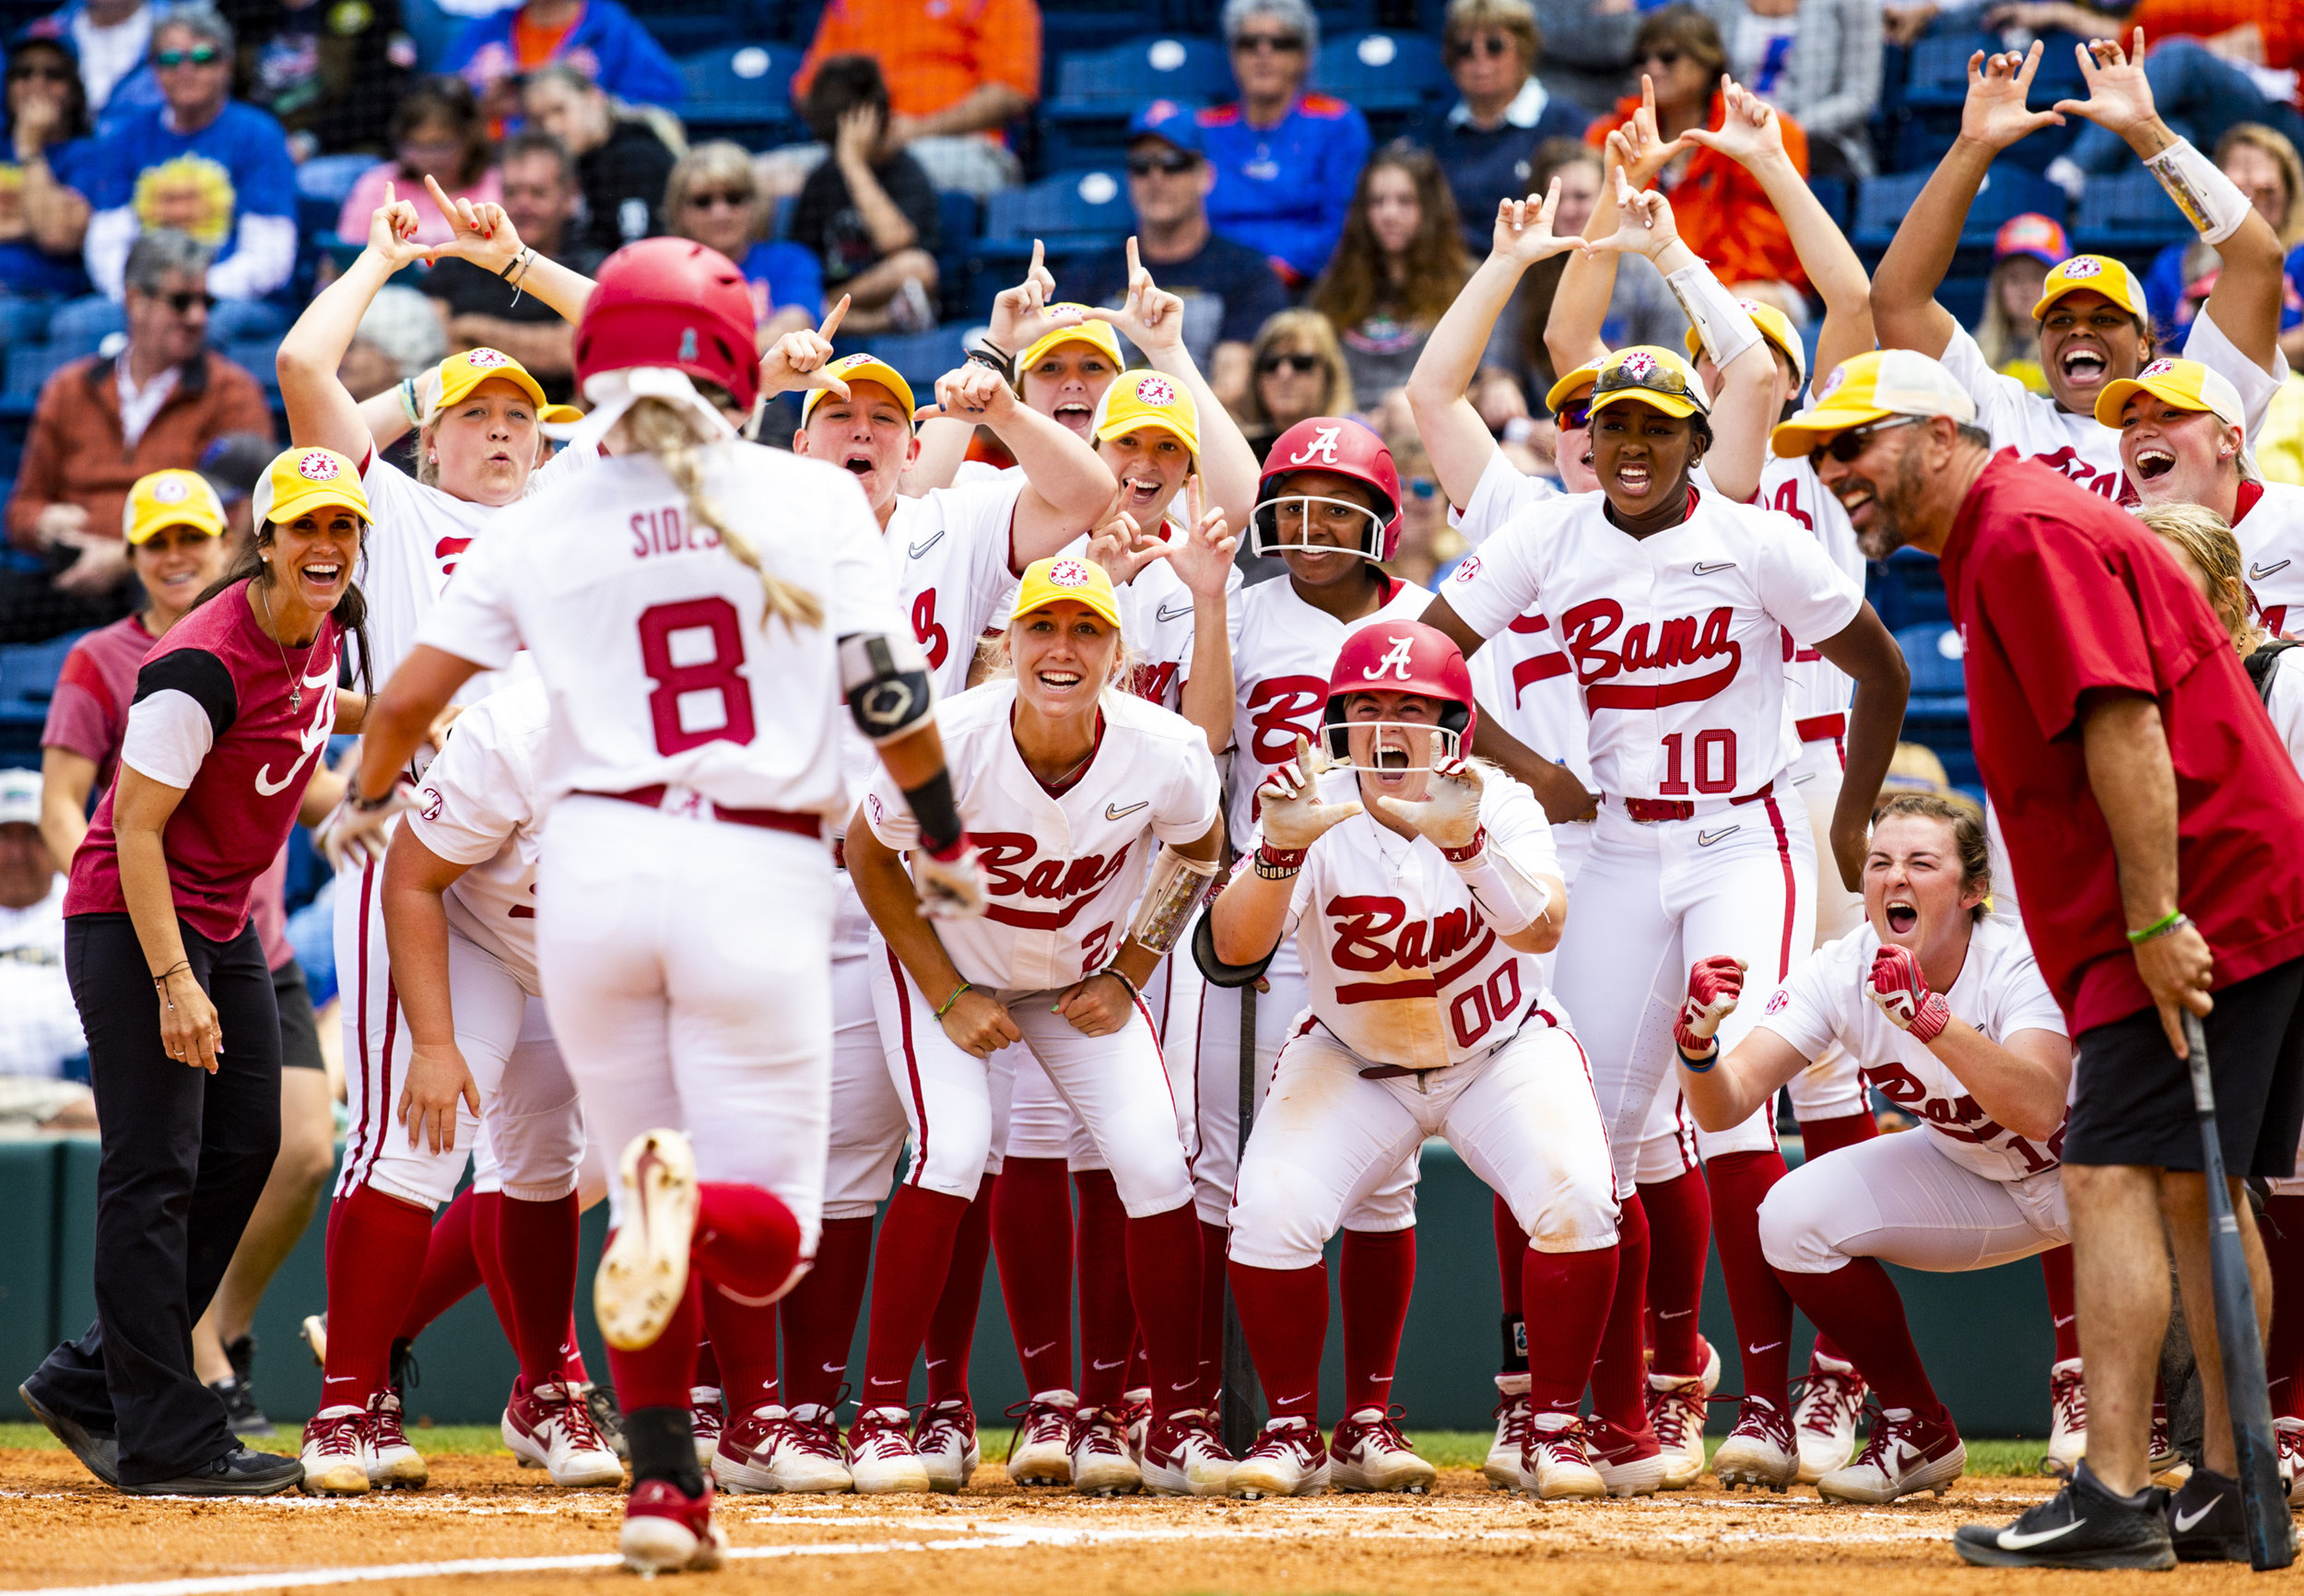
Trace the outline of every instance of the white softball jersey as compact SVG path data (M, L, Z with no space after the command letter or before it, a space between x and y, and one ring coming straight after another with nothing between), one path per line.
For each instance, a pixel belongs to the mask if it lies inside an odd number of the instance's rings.
M2040 1145L2002 1127L1987 1116L1951 1071L1923 1043L1892 1025L1867 994L1879 938L1868 922L1851 935L1823 945L1767 999L1759 1022L1812 1061L1836 1040L1860 1062L1868 1083L1940 1137L1936 1149L1973 1173L1996 1181L2020 1180L2053 1168L2059 1161L2062 1130ZM2068 1035L2061 1011L2047 990L2021 926L1991 915L1976 922L1960 974L1945 996L1953 1014L1998 1044L2026 1029Z
M1566 765L1588 789L1593 785L1587 722L1569 663L1540 602L1528 607L1468 661L1477 702L1509 734L1544 757ZM1493 451L1466 507L1451 512L1452 522L1475 551L1523 510L1564 496L1552 483L1522 474L1499 449Z
M550 696L551 724L538 769L544 807L572 792L618 793L663 783L668 808L703 800L721 807L838 815L846 801L837 742L849 718L841 696L834 640L855 633L894 635L904 622L877 524L852 476L834 466L731 440L702 448L703 488L771 572L817 597L824 612L820 628L793 628L767 616L759 576L723 547L716 530L689 522L687 494L648 456L618 457L500 516L419 631L419 640L493 670L527 647Z
M1293 937L1307 980L1311 1015L1357 1055L1372 1063L1416 1069L1443 1068L1479 1057L1512 1038L1532 1015L1553 1027L1565 1026L1565 1012L1543 987L1536 957L1511 950L1489 925L1475 895L1430 840L1394 833L1362 812L1333 827L1313 844L1293 886L1283 938ZM1488 832L1488 846L1531 877L1561 875L1549 824L1529 788L1491 767L1482 769L1481 823ZM1362 802L1357 771L1339 769L1319 777L1320 796L1326 803Z
M535 885L544 816L539 804L536 769L549 728L549 702L542 683L530 669L514 668L512 683L466 709L454 723L445 746L425 771L406 823L417 839L442 860L468 867L443 896L450 926L497 957L533 996L541 991L536 970Z
M2261 495L2240 513L2231 527L2244 557L2243 574L2251 609L2263 628L2278 636L2304 627L2304 487L2268 482L2261 484Z
M1788 516L1812 533L1830 561L1862 591L1866 578L1866 565L1844 506L1822 483L1805 457L1789 460L1770 454L1764 466L1756 505ZM1796 726L1811 727L1838 716L1844 718L1852 699L1853 680L1828 661L1811 643L1797 642L1788 629L1781 636L1788 699ZM1803 733L1804 740L1836 733L1817 731Z
M931 674L940 698L964 691L978 642L1005 595L1014 591L1020 572L1013 566L1012 532L1016 506L1027 484L1021 471L985 482L934 490L917 498L898 497L885 535L912 632L927 655Z
M1346 624L1298 598L1291 581L1285 577L1247 587L1233 609L1240 617L1234 641L1236 693L1228 824L1236 852L1253 849L1255 791L1274 767L1294 760L1299 733L1318 745L1330 676L1345 640L1361 628L1419 618L1432 596L1424 590L1388 577L1385 603L1366 617Z
M1060 990L1103 968L1123 944L1158 842L1188 844L1205 836L1219 812L1220 787L1205 734L1182 718L1132 695L1109 691L1102 698L1103 724L1088 765L1068 790L1052 796L1025 764L1011 726L1017 689L1014 677L1001 677L946 700L938 707L938 723L956 799L976 849L988 907L981 919L942 921L938 934L963 979L992 991ZM885 771L864 802L864 815L881 842L900 851L918 846L918 824Z
M1614 797L1706 800L1754 797L1781 776L1797 753L1787 718L1782 635L1809 645L1844 630L1863 604L1861 587L1833 564L1815 537L1788 517L1691 488L1692 512L1680 525L1643 539L1631 538L1608 522L1604 494L1568 497L1526 511L1456 569L1442 595L1470 627L1492 638L1539 603L1563 644L1590 722L1592 769L1601 791Z

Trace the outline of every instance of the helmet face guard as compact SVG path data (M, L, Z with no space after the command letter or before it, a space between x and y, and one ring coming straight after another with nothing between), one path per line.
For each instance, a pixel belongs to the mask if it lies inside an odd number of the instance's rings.
M1322 748L1336 764L1378 770L1431 769L1440 763L1468 754L1476 730L1477 711L1470 672L1452 638L1418 621L1363 626L1346 638L1331 673L1322 730ZM1397 719L1353 720L1347 710L1356 695L1385 693L1413 695L1438 705L1436 722L1407 722ZM1373 763L1361 764L1350 755L1357 732L1364 726L1379 734L1358 740ZM1402 756L1402 763L1388 763L1393 749Z
M1257 557L1276 557L1290 550L1311 553L1355 555L1374 564L1387 558L1393 532L1376 512L1348 500L1310 494L1279 494L1261 500L1252 510L1252 549ZM1315 506L1337 506L1353 511L1363 522L1358 545L1330 545L1302 541L1301 528L1312 522ZM1299 541L1283 542L1280 522L1283 512L1291 507L1299 530Z
M1332 700L1322 724L1324 749L1333 767L1392 774L1435 769L1464 756L1471 712L1463 705L1444 702L1439 723L1393 720L1353 721L1344 717L1341 700ZM1351 748L1357 740L1369 754L1365 761L1354 758Z

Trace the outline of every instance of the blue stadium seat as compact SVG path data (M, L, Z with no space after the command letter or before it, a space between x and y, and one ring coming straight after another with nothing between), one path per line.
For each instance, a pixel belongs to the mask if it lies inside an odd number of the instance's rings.
M934 403L935 381L962 361L961 323L950 323L928 332L911 334L884 334L860 340L860 346L896 369L913 388L916 402L923 407Z
M1059 172L1032 183L995 193L986 205L985 235L974 251L980 260L1029 260L1035 238L1044 241L1050 255L1080 255L1120 245L1133 225L1134 214L1126 195L1124 173L1106 167Z
M803 136L797 117L789 99L789 81L801 58L800 49L758 41L705 49L678 62L688 89L681 112L686 124L696 138L730 137L757 150Z
M276 359L281 341L278 337L264 339L236 340L223 346L222 352L226 358L246 369L270 393L276 393L278 386Z
M975 294L973 252L982 226L982 208L976 197L961 191L938 191L941 241L937 255L939 273L939 292L948 317L972 312Z
M1853 196L1853 182L1850 178L1832 176L1810 176L1807 185L1837 227L1845 232L1849 226Z
M2025 212L2039 212L2061 219L2068 204L2062 189L2035 173L2003 162L1992 168L1966 218L1959 244L1964 248L1988 250L1999 227L2010 217ZM1917 170L1867 180L1857 195L1851 241L1860 250L1885 250L1932 174L1931 170Z
M5 388L0 390L0 404L29 413L48 378L75 356L52 345L20 346L8 351Z
M1111 48L1074 53L1058 62L1054 94L1042 108L1043 118L1072 129L1101 123L1123 123L1146 102L1163 98L1191 108L1207 103L1227 93L1232 81L1223 44L1209 39L1162 34L1135 39Z
M1977 50L1991 53L2002 48L1997 38L1983 32L1949 32L1922 38L1912 46L1903 103L1915 110L1958 110L1963 104L1967 94L1969 59ZM2037 91L2030 100L2039 104Z
M1413 117L1429 102L1455 92L1435 41L1420 34L1375 30L1333 38L1322 45L1311 82L1313 88L1349 101L1372 119Z
M20 757L28 737L33 761L37 763L38 739L66 654L82 633L76 633L45 642L0 648L0 743Z
M1907 723L1943 725L1955 722L1966 727L1967 716L1961 640L1957 628L1947 620L1935 620L1905 627L1894 634L1911 673L1911 689L1906 713Z
M339 209L363 174L379 160L370 154L347 154L312 157L296 169L296 184L299 196L325 201Z
M2137 170L2115 176L2094 177L2082 195L2072 236L2075 249L2081 252L2113 254L2153 252L2169 243L2188 241L2195 236L2192 229L2151 173Z

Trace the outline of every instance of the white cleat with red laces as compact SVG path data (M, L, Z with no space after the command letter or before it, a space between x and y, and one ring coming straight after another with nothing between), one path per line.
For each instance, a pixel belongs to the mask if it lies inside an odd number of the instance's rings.
M1331 1484L1344 1491L1427 1495L1438 1477L1435 1467L1416 1454L1388 1411L1371 1407L1356 1411L1338 1426L1329 1444Z
M1235 1498L1254 1499L1319 1495L1326 1490L1330 1475L1329 1461L1322 1434L1312 1422L1298 1416L1270 1419L1245 1457L1231 1470L1227 1494Z
M2073 1357L2051 1366L2051 1423L2045 1464L2046 1472L2069 1478L2085 1453L2087 1420L2086 1386L2082 1360Z
M390 1388L378 1391L370 1401L364 1432L370 1482L376 1489L420 1489L429 1483L429 1463L406 1438L402 1423L402 1401L397 1392Z
M2285 1417L2275 1420L2275 1434L2278 1455L2279 1474L2290 1506L2304 1505L2304 1419Z
M1070 1391L1053 1390L1034 1394L1024 1406L1005 1468L1012 1483L1028 1487L1065 1485L1071 1483L1070 1443L1073 1419L1077 1408L1077 1396Z
M1793 1428L1799 1454L1797 1484L1815 1485L1825 1474L1846 1466L1856 1452L1856 1428L1866 1400L1867 1388L1851 1365L1821 1353L1813 1353L1802 1396L1793 1407Z
M1532 1418L1522 1473L1525 1493L1544 1501L1604 1498L1609 1489L1590 1456L1583 1425L1575 1415L1549 1414Z
M619 1546L627 1569L649 1578L660 1573L717 1569L728 1543L724 1531L711 1520L713 1487L708 1478L699 1495L690 1497L671 1481L649 1480L636 1486L629 1497Z
M1106 1496L1132 1494L1142 1487L1142 1473L1129 1449L1125 1426L1117 1411L1082 1406L1075 1414L1068 1443L1068 1461L1072 1488L1081 1495Z
M914 1449L927 1473L933 1489L938 1493L957 1493L967 1485L981 1460L974 1414L964 1395L934 1402L924 1410L913 1431Z
M1740 1404L1737 1422L1711 1460L1712 1472L1722 1488L1734 1489L1741 1485L1783 1492L1793 1483L1799 1472L1800 1457L1788 1415L1768 1399L1747 1395Z
M635 1136L620 1155L621 1223L609 1240L594 1278L594 1314L605 1343L618 1350L636 1351L653 1345L684 1298L699 1194L694 1156L688 1138L676 1130L660 1129Z
M719 1440L711 1470L716 1485L732 1494L833 1493L849 1491L852 1484L838 1435L825 1409L805 1409L790 1412L776 1404L766 1404L727 1425ZM812 1423L798 1416L801 1413L827 1414L823 1420Z
M1236 1462L1223 1444L1212 1416L1203 1409L1182 1410L1149 1428L1139 1462L1145 1489L1157 1494L1198 1496L1218 1496L1226 1494Z
M1531 1377L1525 1373L1505 1373L1493 1377L1500 1396L1495 1411L1498 1427L1483 1465L1483 1473L1495 1488L1505 1490L1528 1490L1534 1488L1522 1467L1529 1441L1532 1407L1530 1397Z
M555 1485L572 1488L620 1485L625 1477L623 1464L598 1432L587 1404L580 1398L572 1398L566 1385L552 1382L527 1389L524 1379L516 1384L501 1419L500 1432L505 1444L524 1467L543 1467Z
M925 1494L932 1489L930 1478L912 1444L910 1411L899 1406L862 1409L851 1428L848 1443L852 1460L850 1469L854 1491L861 1495L911 1493Z
M1816 1483L1819 1495L1828 1500L1880 1505L1924 1491L1939 1496L1962 1474L1966 1459L1965 1447L1947 1415L1940 1420L1922 1420L1909 1409L1886 1409L1875 1415L1865 1449L1849 1466L1827 1474Z
M309 1420L304 1429L300 1456L305 1473L301 1488L307 1495L354 1496L366 1494L371 1488L368 1467L369 1450L366 1443L367 1414L359 1408L345 1405Z

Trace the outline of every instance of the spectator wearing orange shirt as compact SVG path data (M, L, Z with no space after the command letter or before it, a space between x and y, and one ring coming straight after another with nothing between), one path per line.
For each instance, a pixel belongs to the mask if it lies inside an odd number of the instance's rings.
M449 50L441 69L464 77L478 94L497 133L521 115L520 78L548 65L567 65L598 84L605 92L629 104L677 108L685 95L685 82L676 65L643 25L615 0L524 0L518 6L470 22Z
M903 149L921 163L938 190L963 190L980 198L1019 181L1021 167L1002 138L1004 125L1029 111L1038 99L1041 66L1041 23L1035 0L830 0L791 86L793 103L805 103L819 65L835 56L862 53L878 58L893 108L879 153L882 161ZM784 170L763 173L781 192L788 192L824 157L823 146L785 152Z
M1663 139L1681 146L1663 169L1656 186L1671 201L1681 238L1734 292L1773 304L1799 323L1807 320L1805 276L1785 225L1753 174L1728 157L1681 139L1690 130L1721 128L1727 110L1722 89L1728 57L1718 29L1709 18L1683 4L1650 14L1640 27L1635 44L1636 65L1652 87L1657 131ZM1640 97L1628 97L1587 129L1587 142L1604 147L1608 132L1626 123L1643 106ZM1784 152L1804 178L1809 170L1807 135L1793 119L1779 114Z

